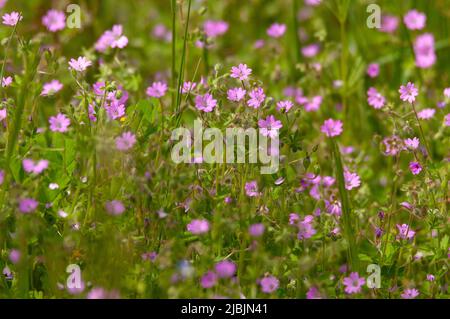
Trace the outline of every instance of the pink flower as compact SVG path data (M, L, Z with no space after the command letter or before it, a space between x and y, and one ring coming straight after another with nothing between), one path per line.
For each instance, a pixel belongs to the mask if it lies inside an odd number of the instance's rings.
M347 294L351 294L358 293L361 291L361 287L365 284L365 279L359 276L358 272L353 272L348 276L343 279L343 283L345 287L345 289L344 289Z
M9 259L13 264L17 264L20 260L21 256L21 252L20 251L16 249L12 249L9 254Z
M419 119L427 120L433 118L435 114L436 110L431 108L427 108L422 110L417 114Z
M43 96L49 96L54 94L58 92L63 88L63 84L61 83L57 80L51 80L53 81L44 84L43 89L40 95Z
M316 56L319 52L320 50L320 46L317 44L310 44L310 45L303 47L301 50L303 56L309 58Z
M417 289L413 288L414 289L405 289L401 295L402 298L405 299L412 299L416 298L419 294L419 291Z
M422 171L422 167L419 162L418 162L413 161L409 163L409 168L411 172L413 175L417 175Z
M317 6L323 1L321 0L305 0L305 4L311 6Z
M207 273L202 276L200 282L202 287L205 288L210 288L216 285L218 277L217 276L214 272L210 271L207 272Z
M319 292L319 291L316 287L312 286L314 287L310 287L310 288L306 294L306 298L309 299L322 299L322 297Z
M40 160L36 162L30 159L23 159L22 164L23 168L26 173L32 173L37 175L41 173L46 169L48 168L49 161L45 160Z
M317 111L320 107L322 103L323 99L322 96L315 96L309 99L305 98L302 101L301 97L296 100L302 102L299 104L303 104L306 112L310 112Z
M408 11L403 20L405 24L409 30L420 30L424 28L426 24L426 15L414 9L409 11Z
M92 62L88 60L84 57L78 57L78 59L76 60L72 58L69 62L69 69L72 69L76 71L81 72L85 71L88 67L92 65Z
M31 213L35 211L38 206L38 202L32 198L23 198L25 199L21 199L19 203L19 210L23 213Z
M253 90L249 93L250 98L247 102L248 106L252 107L256 109L259 108L264 101L266 96L263 89L259 87Z
M293 106L293 104L292 102L288 100L283 100L285 101L281 101L277 102L277 110L279 111L283 111L287 113Z
M418 36L415 40L414 47L416 66L420 68L428 68L434 65L437 59L435 54L434 45L434 38L432 34L429 33Z
M345 187L348 190L359 187L361 183L360 178L356 173L352 173L348 171L344 171Z
M279 280L275 277L270 275L261 279L259 283L261 287L262 292L268 294L273 292L277 290L279 286Z
M264 136L268 136L273 139L274 138L278 136L279 129L283 126L281 122L282 121L276 120L276 119L273 115L269 115L265 120L261 119L258 122L259 129L260 133Z
M4 178L5 174L4 170L0 170L0 185L2 185L4 181Z
M254 237L258 237L262 236L265 230L265 228L264 224L260 223L256 223L249 226L249 232L250 236Z
M246 64L239 64L238 67L234 66L231 68L231 72L230 76L233 78L236 78L242 81L246 80L251 73L252 73L252 69L248 68Z
M267 30L267 35L274 38L278 38L282 36L283 36L286 31L286 26L285 24L273 23Z
M450 98L450 88L445 88L443 92L444 96L448 98Z
M7 13L2 16L3 22L4 25L13 26L15 26L18 22L22 20L23 18L21 14L17 12L12 12L9 14Z
M3 76L2 81L1 83L2 87L7 87L11 85L13 81L12 77L10 76L6 77L4 77Z
M168 88L166 83L164 82L158 82L160 81L150 84L152 85L148 87L146 91L146 94L151 97L159 98L163 97L166 93Z
M399 239L412 239L415 235L415 231L411 230L409 225L407 224L401 224L403 225L397 224L396 226L398 230L399 233L397 237Z
M368 65L367 70L367 75L372 78L374 78L378 76L379 74L379 64L375 63L372 63Z
M182 93L185 94L192 92L196 87L197 85L197 83L193 82L184 82L182 87L181 90Z
M324 121L323 125L321 127L321 132L325 133L326 136L331 137L339 136L343 131L343 125L342 121L338 120L329 119Z
M115 141L116 143L116 148L120 151L126 151L132 148L136 142L136 136L131 132L124 132L121 136L117 137Z
M109 214L117 216L117 215L121 215L125 211L125 207L123 203L121 201L117 200L111 200L113 201L106 202L105 205L106 209Z
M371 87L370 87L367 92L368 98L367 97L368 104L375 108L375 109L379 109L383 107L385 104L385 97L380 94L375 88Z
M418 148L419 144L419 139L416 137L412 138L408 138L404 140L404 145L405 143L406 147L410 149L410 150L414 150Z
M448 113L444 118L444 125L446 126L450 126L450 113Z
M396 155L403 150L404 150L405 147L402 139L395 135L389 137L387 137L383 139L383 143L385 147L385 155L391 156L395 156Z
M303 220L298 222L297 226L299 231L296 237L300 240L311 238L315 233L316 235L316 230L313 228L312 223L314 219L315 218L311 215L307 215Z
M383 32L387 33L391 33L395 32L398 27L399 23L399 18L395 16L389 15L383 15L381 21L381 26L380 31Z
M258 191L258 186L256 181L251 181L246 183L245 182L245 187L246 195L250 197L255 197L260 195L260 193Z
M51 32L56 32L64 29L66 24L66 17L63 11L60 11L52 9L48 11L47 11L46 15L42 17L42 22L45 27Z
M215 265L215 270L219 278L228 278L233 277L236 271L236 265L233 261L224 260L219 262Z
M70 119L65 116L64 114L60 113L55 116L50 117L49 120L50 126L50 130L54 132L62 132L62 133L67 131L70 124Z
M418 90L413 83L409 82L408 82L406 86L402 85L401 86L399 90L400 95L400 99L403 101L408 101L409 103L413 103L418 95Z
M125 114L125 105L121 104L119 100L114 100L109 104L105 105L105 108L110 119L113 120L123 117ZM90 109L90 118L93 114L93 110L95 114L95 110ZM95 118L94 122L97 119Z
M227 96L228 100L238 102L242 100L245 97L246 91L240 87L236 87L236 88L229 89L227 92Z
M203 219L193 219L187 226L187 231L195 235L203 234L208 232L209 230L209 223L207 220Z
M215 100L211 94L207 93L205 94L196 96L195 101L195 105L198 110L206 112L211 112L215 108L217 104L217 100Z
M122 25L114 25L111 30L105 31L97 41L95 45L95 49L99 52L103 52L110 48L117 48L121 49L127 46L128 42L128 38L123 35L123 29Z
M227 32L229 26L227 22L223 21L218 21L208 20L203 24L204 31L207 37L209 37L213 38L222 35Z

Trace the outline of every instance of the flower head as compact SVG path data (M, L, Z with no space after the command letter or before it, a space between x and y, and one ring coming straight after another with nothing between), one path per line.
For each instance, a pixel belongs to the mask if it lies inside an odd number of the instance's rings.
M402 298L405 299L412 299L416 298L419 294L419 291L417 289L413 288L411 289L405 289L401 295Z
M347 294L351 294L358 293L361 291L361 287L365 284L365 279L359 276L358 272L353 272L348 276L343 279L343 283L345 287L345 289L344 289Z
M344 170L345 188L348 190L359 187L361 183L360 178L357 173L352 173L346 170L345 172Z
M7 13L2 16L3 22L4 25L13 26L15 26L18 22L22 20L23 18L21 14L17 12L10 12L12 13Z
M188 224L187 225L187 231L191 233L196 235L199 234L203 234L208 232L209 230L209 223L207 220L203 219L194 219Z
M277 102L277 110L279 111L283 111L287 113L293 106L293 104L292 102L288 100L283 100L285 101L281 101Z
M227 22L223 21L218 21L208 20L203 24L204 31L207 37L213 38L222 35L227 32L229 26Z
M433 118L435 114L436 110L431 108L427 108L422 110L417 114L417 115L419 119L427 120Z
M63 88L63 84L61 83L57 80L51 80L53 81L44 84L42 91L40 95L43 96L50 96L58 92Z
M6 76L8 77L3 77L1 81L1 86L3 87L7 87L11 85L13 81L12 77L10 76Z
M426 24L426 16L425 14L414 9L409 11L408 11L403 20L406 26L409 30L420 30L424 28Z
M418 138L416 137L411 138L413 139L409 138L408 138L404 140L404 143L408 149L413 150L417 149L419 146L420 142Z
M54 132L62 132L62 133L67 131L70 124L70 119L65 116L64 114L60 113L55 116L50 117L49 120L50 126L50 130Z
M242 100L245 97L246 91L240 87L235 87L237 88L232 88L227 91L227 96L228 100L238 102Z
M397 237L400 239L411 239L415 236L416 232L412 230L408 224L401 224L403 225L397 224L396 226L399 232Z
M267 35L274 38L278 38L282 36L283 36L286 31L286 26L285 24L273 23L267 30Z
M339 120L338 120L329 119L324 121L323 125L321 127L321 132L325 133L326 136L331 137L339 136L343 131L343 123Z
M279 286L279 280L275 277L270 275L261 279L259 283L261 287L262 292L269 294L277 290Z
M256 223L249 226L249 232L250 236L254 237L258 237L262 236L265 230L265 228L264 224L260 223Z
M372 63L368 65L366 72L369 77L374 78L378 76L379 74L379 64L375 63Z
M235 273L237 268L235 263L231 261L225 260L218 262L215 266L215 271L220 278L228 278L233 277Z
M206 112L211 112L215 108L217 104L217 100L215 100L211 94L207 93L205 94L196 96L195 101L195 105L198 110Z
M230 76L233 78L236 78L242 81L246 80L251 73L252 73L252 69L248 68L246 64L239 64L237 67L235 66L232 67Z
M414 43L414 50L415 56L416 66L420 68L429 68L434 65L437 59L435 52L434 45L434 37L431 33L427 33L417 37Z
M276 120L276 119L273 115L269 115L265 120L261 119L258 122L259 129L260 133L264 136L269 136L270 138L274 138L278 136L279 129L283 126L281 122L282 121Z
M120 151L126 151L132 148L136 142L136 136L131 132L124 132L121 136L117 137L115 141L116 143L116 148Z
M367 100L369 105L370 105L376 109L380 109L381 108L384 106L386 101L384 96L381 95L375 88L371 87L370 87L367 92L367 96L368 96Z
M84 57L78 57L78 59L76 60L72 58L69 62L69 69L72 69L76 71L81 72L85 71L88 67L92 65L92 62L86 59L88 58Z
M381 19L381 26L380 31L386 33L392 33L396 31L398 27L399 23L399 18L395 16L389 15L383 15Z
M260 195L260 193L258 191L258 186L256 181L251 181L246 183L245 182L245 187L246 195L250 197L255 197Z
M23 168L26 173L32 173L37 175L41 173L46 169L48 168L49 161L45 160L40 160L36 162L30 159L23 159L22 164Z
M248 106L252 107L256 109L259 108L264 101L266 96L263 89L259 87L260 88L253 89L249 94L250 98L247 102Z
M200 282L202 287L205 288L210 288L216 285L218 277L213 271L208 271L207 273L202 276Z
M400 99L403 101L408 101L409 103L413 103L418 95L418 90L413 83L409 82L408 82L406 86L402 84L399 90L400 95Z
M35 211L38 206L38 202L35 199L31 198L23 198L25 199L21 199L19 203L19 210L23 213L31 213Z
M158 81L153 83L147 88L146 93L148 96L152 97L159 98L163 97L166 93L168 88L166 83Z
M112 215L121 215L125 211L125 207L123 203L121 201L117 200L114 200L106 202L105 206L108 213Z
M417 175L422 171L422 167L419 162L418 162L413 161L409 163L409 168L411 172L413 175Z
M59 10L50 9L42 19L42 24L51 32L56 32L64 29L66 25L66 17L63 11L57 11Z

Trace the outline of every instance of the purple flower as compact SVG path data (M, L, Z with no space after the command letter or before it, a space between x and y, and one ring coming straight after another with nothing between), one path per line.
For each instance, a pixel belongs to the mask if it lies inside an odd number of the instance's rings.
M265 228L264 224L260 223L256 223L258 224L254 224L250 225L249 230L249 232L250 236L255 237L259 237L263 235Z
M43 96L49 96L54 94L58 92L63 88L63 84L61 83L57 80L51 80L53 81L44 84L43 89L40 95Z
M136 142L136 136L131 132L124 132L121 136L117 137L115 141L116 143L116 148L121 151L126 151L132 148Z
M12 249L9 254L9 259L13 264L17 264L20 260L21 256L21 252L20 251L16 249Z
M450 126L450 113L449 113L445 115L444 120L444 125L446 126Z
M413 161L409 163L409 168L411 172L413 175L417 175L422 171L422 167L419 162L418 162Z
M106 209L109 214L117 216L117 215L121 215L125 211L125 207L123 203L121 201L117 200L111 200L113 201L106 202L105 205Z
M92 65L92 62L88 60L84 57L78 57L78 59L76 60L72 58L69 62L69 69L72 69L76 71L81 72L85 71L88 67Z
M415 236L416 232L410 229L410 226L407 224L401 224L403 225L397 224L396 226L398 230L399 234L398 234L397 238L402 239L411 239Z
M51 32L56 32L64 29L66 24L66 18L64 13L65 12L52 9L47 12L45 16L43 16L42 21L43 25Z
M185 94L192 92L196 87L197 85L197 83L188 81L189 82L184 82L182 87L181 90L182 93Z
M25 199L21 199L19 203L19 210L23 213L31 213L35 211L38 206L38 202L32 198L23 198Z
M401 86L399 90L400 95L400 99L403 101L408 101L409 103L413 103L418 95L418 90L413 83L409 82L408 82L406 86L402 85Z
M273 23L267 30L267 35L274 38L278 38L282 36L283 36L286 31L286 26L285 24Z
M195 105L198 110L206 112L211 112L215 108L217 104L217 100L215 100L211 94L207 93L205 94L196 96L195 101Z
M123 29L122 25L114 25L111 30L105 31L97 41L95 45L95 49L99 52L103 52L110 48L117 48L121 49L127 46L128 42L128 38L123 35Z
M347 294L351 294L358 293L361 291L361 287L365 284L365 279L359 276L358 272L353 272L348 276L350 277L346 277L343 279L343 283L345 287L345 289L344 289Z
M435 54L434 45L434 36L429 33L418 36L415 41L414 47L416 66L420 68L428 68L434 65L437 59Z
M48 168L49 161L45 160L40 160L36 162L30 159L23 159L22 164L23 168L26 173L32 173L37 175L41 173L46 169Z
M70 124L70 119L65 116L64 114L60 113L55 116L50 117L49 120L50 126L50 130L54 132L62 132L62 133L67 131Z
M306 298L309 299L322 299L322 297L319 292L319 291L316 287L312 286L310 288L306 294Z
M207 233L209 230L209 223L207 220L203 219L193 219L187 226L187 231L189 231L191 233L196 235L201 234Z
M261 279L259 283L261 287L262 292L268 294L273 292L277 290L279 286L279 280L275 277L270 275Z
M202 276L200 282L202 287L205 288L210 288L216 285L218 277L217 276L214 272L210 271L207 272L207 273Z
M247 102L248 106L252 107L256 109L259 108L264 101L266 96L263 89L259 87L255 89L250 92L249 93L250 98Z
M152 85L147 88L146 93L148 96L158 98L163 97L166 93L168 88L166 83L164 82L153 82Z
M251 73L252 73L252 69L248 68L246 64L239 64L237 67L235 66L232 67L230 76L233 78L236 78L242 81L246 80Z
M287 113L293 106L293 104L292 102L288 100L283 100L285 101L279 101L277 104L277 110L279 111L283 111Z
M436 110L431 108L427 108L422 110L417 114L417 115L419 119L427 120L433 118L435 114Z
M405 289L401 295L402 298L405 299L412 299L416 298L419 294L419 291L417 289L413 288L411 289Z
M425 14L414 9L409 11L408 11L403 20L405 24L409 30L420 30L424 28L426 24L426 16Z
M369 105L370 105L376 109L378 109L382 108L385 104L385 97L380 94L375 88L371 87L370 87L367 92L367 96L368 96L367 100Z
M246 92L247 91L239 87L235 87L237 88L232 88L227 91L227 96L228 100L238 102L242 100L245 96Z
M372 63L368 65L366 72L369 77L374 78L378 76L379 74L379 64L375 63Z
M219 262L215 265L215 271L217 274L219 278L228 278L233 277L236 271L236 264L230 261L226 260Z
M391 156L395 156L396 155L403 150L404 150L405 147L402 139L395 135L389 137L387 137L383 139L383 143L385 147L385 155Z
M417 149L419 146L419 139L416 137L412 138L408 138L404 140L404 143L408 149L413 150Z
M255 197L260 195L259 191L258 193L258 188L257 181L251 181L246 183L245 182L245 187L246 195L250 197Z
M18 22L22 20L22 18L23 18L21 14L17 12L12 12L9 14L7 13L2 16L3 22L4 25L13 26L15 26Z
M3 87L7 87L11 85L13 81L12 77L10 76L6 77L3 77L1 82L1 86Z
M316 235L316 230L313 228L312 223L314 219L315 218L311 215L307 215L304 219L297 224L299 232L298 231L297 238L300 240L311 238L315 233Z
M433 282L435 280L435 276L431 274L427 274L426 279L427 277L427 281Z
M302 55L307 58L310 58L315 56L319 53L320 49L320 46L317 44L311 44L306 46L301 49Z
M357 173L352 173L348 171L344 171L345 187L348 190L359 187L361 183L360 178Z
M381 19L381 26L380 31L386 33L392 33L396 31L398 27L399 23L399 18L395 16L389 15L383 15Z
M205 33L207 37L211 37L212 38L222 35L227 32L229 26L227 22L223 21L218 21L208 20L204 22L203 28Z
M273 115L269 115L265 120L261 119L258 122L259 129L260 133L264 136L268 136L272 139L278 136L279 129L283 126L281 122L282 121L276 120L276 119Z
M339 136L343 131L343 123L339 120L338 120L329 119L324 121L323 125L321 127L321 132L325 133L326 136L331 137Z

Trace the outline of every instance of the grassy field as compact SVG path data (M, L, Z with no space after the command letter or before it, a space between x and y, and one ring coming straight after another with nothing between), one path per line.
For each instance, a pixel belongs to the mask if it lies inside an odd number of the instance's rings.
M449 298L449 245L450 76L450 0L375 1L376 7L363 0L221 0L83 1L52 1L1 0L0 98L0 298ZM280 163L273 172L263 174L261 157L256 163L250 163L252 139L245 140L243 163L226 163L224 154L215 149L216 161L208 161L205 137L200 154L189 147L196 143L194 121L201 120L204 129L255 128L270 144L270 158ZM183 127L194 133L183 142L189 156L188 163L174 161L174 131Z

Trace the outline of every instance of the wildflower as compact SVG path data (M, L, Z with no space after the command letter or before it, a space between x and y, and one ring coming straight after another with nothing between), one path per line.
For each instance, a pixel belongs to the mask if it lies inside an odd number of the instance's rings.
M78 57L78 59L76 60L72 58L69 62L69 69L72 69L76 71L81 72L85 71L88 67L92 65L92 62L88 60L84 57Z
M448 98L450 98L450 88L445 88L443 92L444 96Z
M5 174L4 170L0 170L0 185L2 185L4 181L4 178Z
M239 87L237 87L235 88L229 89L227 92L227 96L228 100L238 102L242 100L245 96L246 92L247 91Z
M3 22L4 25L13 26L14 26L20 21L24 18L23 17L20 13L16 12L10 12L12 13L7 13L2 16Z
M276 119L273 115L269 115L265 120L261 119L258 122L259 129L260 133L264 136L268 136L273 139L277 136L278 136L278 132L280 128L284 125L282 125L281 121L277 120Z
M217 276L214 272L210 271L207 272L207 273L202 276L200 282L202 287L205 288L210 288L216 285L218 277Z
M119 119L125 115L125 106L119 103L121 102L117 100L113 100L111 104L105 106L108 116L111 120ZM90 108L89 115L90 119L95 121L96 119L97 118L93 119L92 117L93 113L95 114L95 110L91 109Z
M408 82L406 86L402 85L401 86L399 90L400 95L400 99L403 101L408 101L409 103L413 103L418 95L418 90L413 83L409 82Z
M375 63L372 63L368 65L366 72L369 77L374 78L378 76L379 74L379 64Z
M193 234L198 235L196 234L201 234L205 233L209 231L209 223L207 220L203 219L193 219L187 226L187 231L188 231Z
M219 278L228 278L233 277L236 271L236 264L231 261L225 260L218 262L215 266L215 270Z
M348 171L344 171L345 187L348 190L359 187L361 183L360 178L356 173L352 173Z
M264 48L265 42L263 39L258 39L254 42L253 47L255 49L261 49L263 46Z
M217 104L217 100L215 100L211 94L207 93L205 94L196 96L195 101L195 105L198 110L206 112L211 112L215 108Z
M263 89L261 88L256 88L249 93L250 98L247 102L248 106L252 107L256 109L260 107L260 105L264 102L265 98L266 97Z
M157 257L157 253L154 251L150 252L147 252L142 254L141 256L142 260L147 261L153 261L151 262L155 261L156 257Z
M431 108L427 108L422 110L417 114L417 115L419 119L427 120L433 118L435 114L436 110Z
M63 88L63 84L61 83L57 80L51 80L53 81L44 84L42 91L40 95L43 96L49 96L54 94L58 92Z
M396 31L398 27L399 23L399 18L395 16L389 15L383 15L381 19L381 26L380 31L386 33L392 33Z
M237 67L235 66L232 67L230 76L233 78L236 78L242 81L246 80L251 73L252 73L252 69L248 68L246 64L239 64Z
M417 149L419 146L419 139L416 137L412 138L408 138L404 140L404 143L408 149L413 150Z
M9 259L13 264L17 264L20 260L21 256L21 252L20 251L16 249L12 249L9 254Z
M334 120L330 118L330 119L324 121L323 125L321 127L321 132L325 133L326 136L331 137L339 136L343 131L343 123L339 120Z
M2 121L6 119L7 117L7 112L6 107L5 109L1 109L0 112L0 121Z
M21 199L19 203L19 210L23 213L31 213L35 211L38 205L38 202L32 198L23 198L25 199Z
M396 226L398 230L399 233L397 237L399 239L412 239L415 235L415 231L411 230L409 225L407 224L403 224L401 225L397 224Z
M250 197L255 197L260 195L260 193L258 191L258 186L256 181L251 181L246 183L245 182L245 187L246 195Z
M108 30L103 33L97 41L95 45L95 49L99 52L103 52L110 48L117 48L121 49L127 46L128 42L128 38L123 35L123 29L122 25L114 25L111 30Z
M47 170L49 162L46 160L40 160L36 162L30 159L25 159L22 161L22 165L25 172L30 173L37 174L35 175L42 173L46 168Z
M301 52L304 57L309 58L316 56L318 54L320 50L320 46L317 44L311 44L306 46L301 49Z
M434 46L434 38L432 34L428 33L417 37L414 44L414 50L415 56L416 66L420 68L428 68L434 65L436 61L436 56Z
M402 298L405 299L412 299L416 298L419 294L419 291L417 289L413 288L414 289L405 289L401 295Z
M270 275L261 279L259 283L261 287L262 292L267 293L271 293L277 290L279 286L279 280L275 277Z
M116 148L120 151L126 151L132 148L136 142L136 136L131 132L124 132L121 136L117 137L115 141L116 143Z
M422 166L417 162L413 161L409 163L409 168L412 174L414 175L418 175L422 170Z
M65 116L64 114L60 113L55 116L50 117L49 120L50 126L50 130L54 132L61 132L63 133L67 131L70 124L70 119Z
M298 231L297 238L300 240L311 238L315 233L316 235L316 231L313 227L312 224L314 217L311 215L307 215L304 219L297 224L299 232Z
M444 122L445 126L450 126L450 113L448 113L444 118Z
M117 200L113 200L105 203L105 207L108 213L115 216L123 214L124 210L125 212L125 207L123 203L121 201Z
M409 30L420 30L424 28L426 23L426 16L425 14L414 9L407 12L407 14L405 15L403 20L405 24Z
M293 104L292 102L288 100L283 100L285 101L281 101L277 102L277 110L279 111L283 111L287 113L293 106Z
M435 280L435 276L431 274L427 274L426 279L427 277L427 281L433 282Z
M375 108L375 109L379 109L383 107L385 104L385 97L382 96L375 88L371 87L370 87L367 92L368 98L367 97L368 104Z
M300 218L297 213L292 213L290 214L289 215L289 225L295 225L299 222Z
M385 147L385 155L395 156L396 155L403 150L404 150L404 146L403 141L402 139L395 135L392 136L388 137L387 137L383 139L383 143Z
M152 97L159 98L163 97L166 93L168 88L166 83L164 82L158 82L160 81L152 83L152 85L147 88L146 93L148 96Z
M361 291L361 287L365 284L365 279L359 276L358 272L353 272L348 276L343 279L343 283L345 287L345 289L344 289L347 294L351 294L358 293Z
M315 96L310 99L306 99L305 97L304 103L300 103L300 104L304 104L304 108L306 112L310 112L317 111L320 107L323 100L324 99L320 96Z
M229 27L228 23L224 21L218 21L208 20L204 22L203 28L205 33L207 37L213 38L222 35L227 32L227 31Z
M309 299L322 299L322 297L319 292L319 291L316 287L312 286L313 287L310 287L306 294L306 298Z
M283 36L286 31L286 26L285 24L273 23L267 30L267 35L274 38L278 38L282 36Z
M329 214L337 216L341 216L342 212L342 207L341 202L333 198L330 198L330 200L325 200L325 207L327 211Z
M42 24L51 32L56 32L64 29L66 25L66 17L63 11L60 11L52 9L48 11L47 11L46 15L42 17Z
M193 82L184 82L182 87L181 90L182 93L185 94L192 92L196 87L197 85L197 83Z
M249 232L250 236L254 237L258 237L262 236L265 230L265 228L264 224L260 223L256 223L249 226Z
M10 76L6 77L3 77L2 79L1 86L3 87L7 87L11 85L13 81L12 77Z

